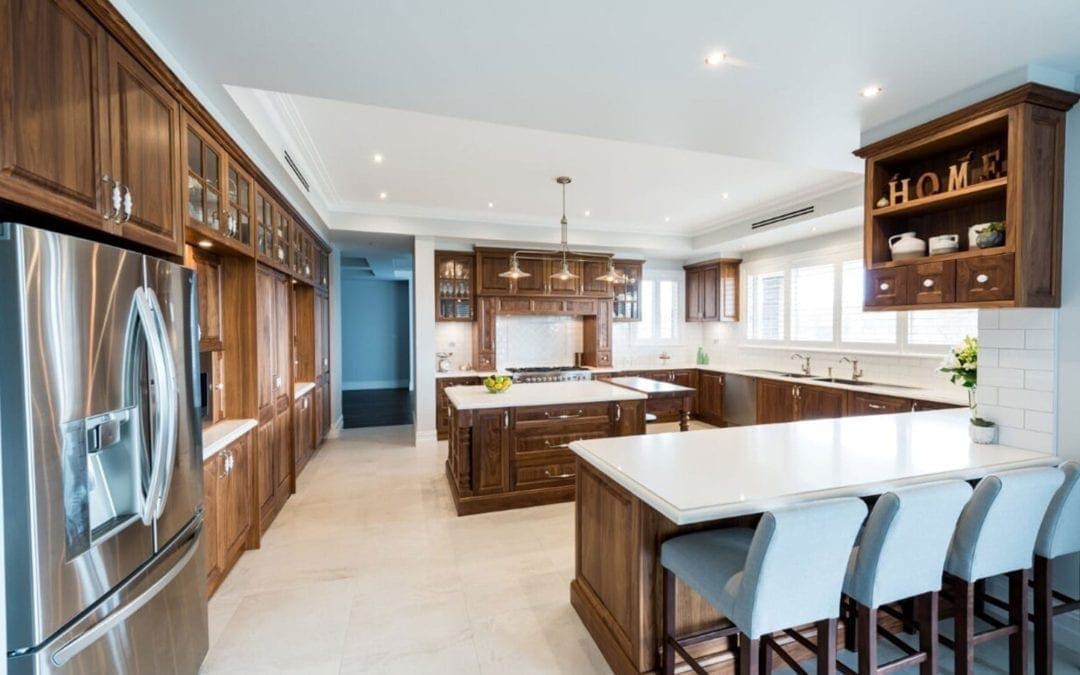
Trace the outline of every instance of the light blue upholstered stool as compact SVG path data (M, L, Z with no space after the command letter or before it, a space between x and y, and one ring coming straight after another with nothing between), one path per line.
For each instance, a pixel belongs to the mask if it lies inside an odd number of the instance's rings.
M862 532L859 544L852 552L843 589L845 595L855 606L857 621L847 623L849 632L854 622L860 675L919 665L924 675L937 673L938 603L944 565L953 533L962 510L973 492L967 482L956 480L939 482L897 489L881 496L873 508ZM888 664L878 665L877 648L878 631L877 614L879 607L910 598L918 598L920 649L916 651L882 628L881 635L898 646L907 655Z
M745 528L706 531L675 537L662 544L661 563L664 568L664 673L673 673L676 651L698 673L706 672L688 653L675 634L675 578L680 579L735 624L732 628L690 636L687 643L738 634L737 669L742 674L756 673L763 667L768 671L769 647L776 648L782 657L789 658L768 636L772 633L816 622L818 630L816 647L819 673L836 673L836 625L845 570L854 540L868 510L864 502L854 498L823 500L774 510L763 515L755 531ZM793 631L788 632L805 645L809 641Z
M1014 675L1025 673L1027 658L1027 580L1037 535L1052 498L1065 479L1063 472L1056 468L1037 468L1005 472L985 478L978 485L961 515L946 558L945 571L954 585L955 640L940 639L955 649L955 675L973 675L975 645L1001 637L1009 637L1009 670ZM979 616L994 627L977 635L974 630L976 582L1007 573L1009 580L1009 618L1006 624L984 613Z
M1044 519L1036 541L1034 555L1034 577L1035 669L1036 675L1050 675L1053 671L1053 617L1060 614L1080 610L1080 599L1073 599L1052 590L1052 562L1055 558L1080 552L1080 462L1071 461L1060 465L1066 478L1052 500ZM1062 603L1054 607L1055 598Z

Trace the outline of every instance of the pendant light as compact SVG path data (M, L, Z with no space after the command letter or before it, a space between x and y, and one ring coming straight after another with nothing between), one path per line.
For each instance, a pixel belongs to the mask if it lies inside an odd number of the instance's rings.
M511 264L510 269L498 274L499 277L514 280L530 277L532 274L523 271L520 267L517 255L516 253L511 256Z
M628 277L623 273L620 272L615 268L613 259L609 259L607 271L602 275L595 278L596 281L620 284L624 284L629 281Z
M550 275L550 278L562 281L568 281L579 277L569 269L568 258L568 222L566 216L566 185L571 183L571 178L567 176L561 176L556 178L556 182L562 187L562 204L561 231L561 249L562 257L560 270Z

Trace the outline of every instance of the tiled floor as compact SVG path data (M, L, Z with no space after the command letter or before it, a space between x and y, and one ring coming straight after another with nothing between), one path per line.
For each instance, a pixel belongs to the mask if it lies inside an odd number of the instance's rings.
M266 534L262 549L245 554L210 603L210 648L203 673L514 673L606 673L610 672L569 603L568 586L573 574L573 504L564 504L456 518L442 472L446 445L413 448L411 427L348 430L324 446L299 477L298 490ZM1080 659L1062 660L1058 673L1080 672ZM650 425L650 432L675 430L675 425ZM989 666L977 672L998 672Z

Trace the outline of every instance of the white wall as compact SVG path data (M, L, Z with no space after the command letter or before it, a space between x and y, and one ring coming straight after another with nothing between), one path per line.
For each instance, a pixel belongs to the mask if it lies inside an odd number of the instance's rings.
M414 241L414 272L413 277L414 299L414 372L415 376L414 417L415 441L417 445L436 442L435 417L435 373L436 369L435 310L435 290L434 239L430 237L416 237Z
M343 424L342 409L342 367L341 304L342 282L340 260L340 251L335 248L331 253L329 274L330 288L329 300L330 306L330 354L331 366L330 379L331 401L330 400L332 425L335 430L340 430Z

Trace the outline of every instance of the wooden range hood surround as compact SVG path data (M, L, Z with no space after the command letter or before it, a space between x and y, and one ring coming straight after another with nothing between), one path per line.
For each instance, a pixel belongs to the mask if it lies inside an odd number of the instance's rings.
M475 369L484 371L497 369L496 354L496 317L501 314L505 316L578 316L582 318L582 339L583 365L597 367L610 367L612 363L611 341L612 311L612 302L610 298L557 297L553 296L533 297L507 296L492 296L477 298L477 315L473 330L473 358Z

